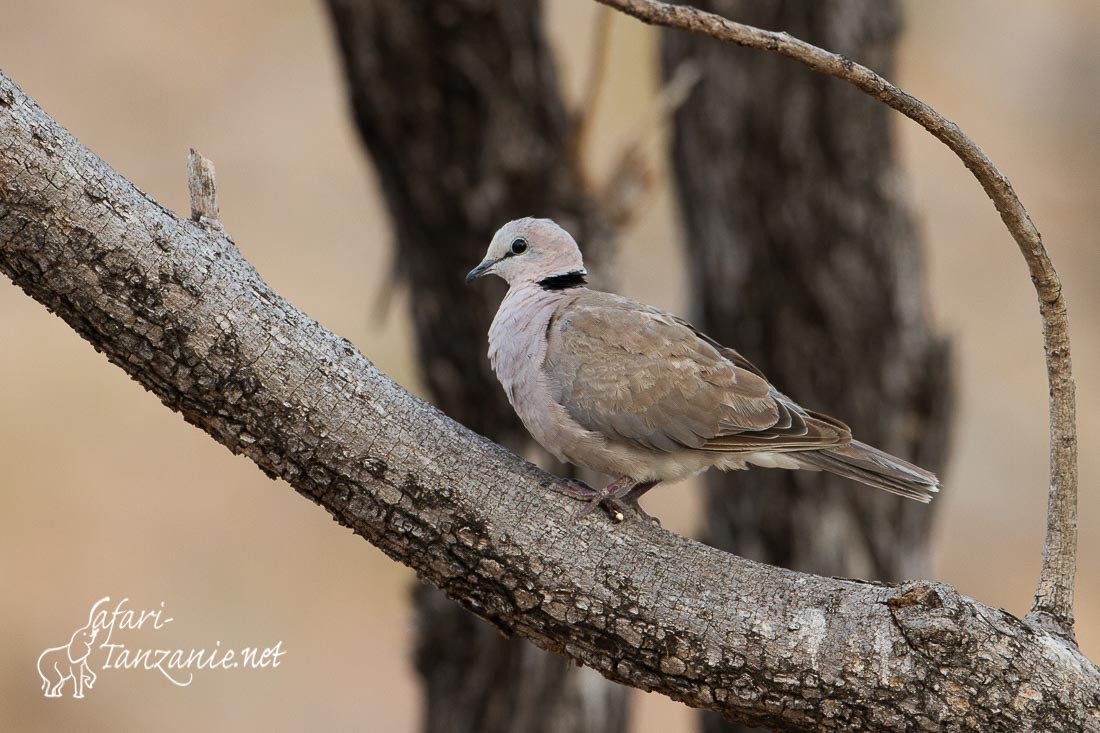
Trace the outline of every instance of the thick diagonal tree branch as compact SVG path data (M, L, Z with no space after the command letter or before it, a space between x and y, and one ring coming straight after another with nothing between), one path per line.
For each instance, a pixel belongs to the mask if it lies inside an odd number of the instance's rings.
M907 93L864 66L784 33L758 29L685 5L677 5L651 0L596 0L647 23L705 34L716 39L786 56L824 73L849 83L920 124L954 152L982 185L1023 254L1039 299L1049 388L1050 440L1050 478L1046 535L1040 578L1029 617L1073 639L1073 602L1077 540L1077 444L1074 383L1072 376L1067 310L1060 281L1035 225L1007 179L980 148L953 123L920 100Z
M328 331L273 292L225 234L171 214L125 180L41 111L13 82L0 73L0 270L185 419L330 511L336 519L505 632L525 637L619 681L758 725L792 730L890 730L942 726L963 730L1040 729L1054 731L1100 730L1100 671L1071 644L1035 625L961 596L947 585L915 582L896 587L801 574L752 563L643 523L611 526L600 516L573 523L571 502L546 490L553 477L461 426L400 388L370 363L352 344Z

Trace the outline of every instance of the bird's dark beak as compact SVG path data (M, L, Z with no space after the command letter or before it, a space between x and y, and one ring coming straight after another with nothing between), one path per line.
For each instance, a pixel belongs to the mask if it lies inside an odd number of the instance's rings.
M487 273L497 262L497 260L486 259L468 273L465 278L465 283L468 284Z

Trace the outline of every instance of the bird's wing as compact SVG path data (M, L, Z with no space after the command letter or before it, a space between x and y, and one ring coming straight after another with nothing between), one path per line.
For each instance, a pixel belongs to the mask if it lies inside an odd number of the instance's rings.
M615 295L588 290L560 306L547 327L547 354L542 368L555 400L584 428L644 448L665 451L692 449L728 452L796 450L847 444L851 432L840 422L805 410L776 391L756 368L734 351L726 349L674 316Z

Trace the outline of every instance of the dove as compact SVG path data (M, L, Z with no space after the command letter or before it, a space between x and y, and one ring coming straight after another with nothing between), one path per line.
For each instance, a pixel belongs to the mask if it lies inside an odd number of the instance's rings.
M714 467L726 471L756 467L830 472L926 504L941 487L935 474L854 439L848 426L838 419L804 408L773 386L758 368L736 351L715 341L678 316L618 295L588 288L582 255L575 239L551 219L523 218L508 222L495 233L484 260L466 275L467 284L489 273L503 278L509 286L488 332L488 357L512 407L534 440L559 460L615 477L601 489L567 478L552 488L587 503L580 516L601 505L619 522L627 505L650 520L637 499L659 483L679 481Z

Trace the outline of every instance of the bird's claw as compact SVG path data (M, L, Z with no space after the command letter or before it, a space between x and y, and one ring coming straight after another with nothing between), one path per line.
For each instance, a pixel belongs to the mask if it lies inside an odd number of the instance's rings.
M659 518L650 514L643 509L638 501L635 499L627 502L634 510L642 520L647 522L657 527L661 527L662 526Z

